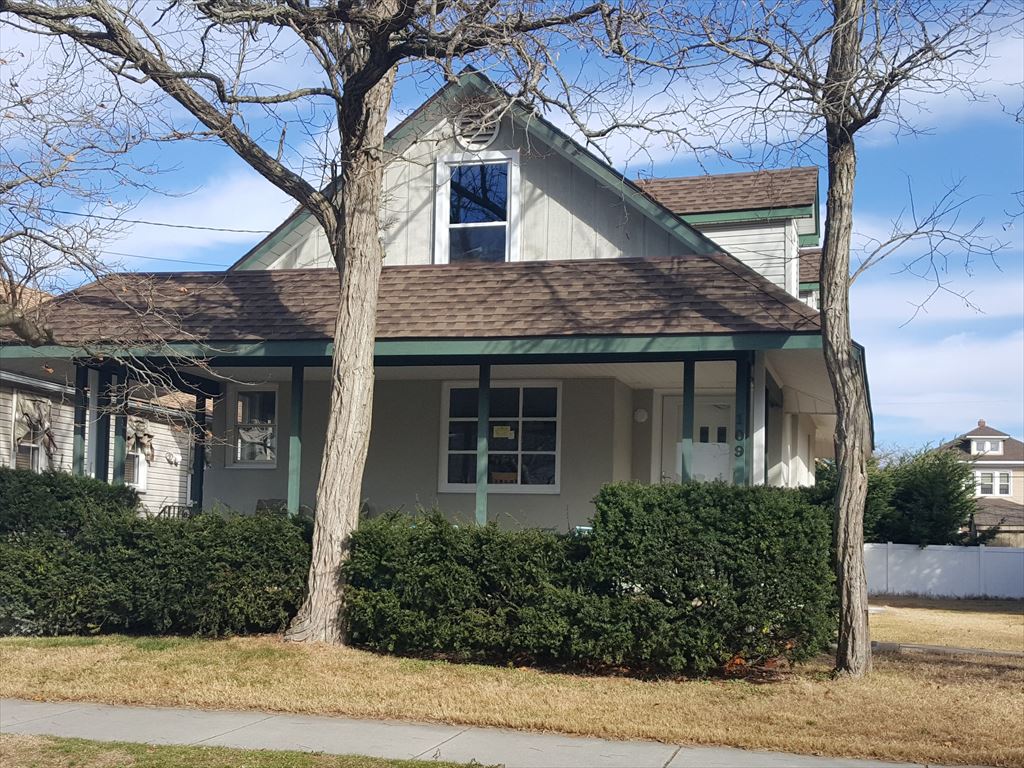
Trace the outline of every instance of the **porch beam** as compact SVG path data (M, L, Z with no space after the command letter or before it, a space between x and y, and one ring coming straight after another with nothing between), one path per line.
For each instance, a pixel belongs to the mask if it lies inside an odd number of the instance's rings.
M693 477L693 435L695 424L695 361L691 359L686 359L683 364L682 420L682 458L680 475L682 482L689 482Z
M74 433L72 455L72 470L75 475L81 476L85 474L86 430L88 418L88 405L87 394L89 374L89 368L79 363L75 363L74 416Z
M289 516L294 516L298 514L300 506L300 495L302 448L302 430L304 387L304 366L296 365L291 367L291 391L288 466L287 511Z
M482 526L487 525L488 487L488 443L491 367L489 363L479 365L478 384L478 406L477 410L478 428L477 435L475 519L477 525Z
M198 392L195 396L192 431L193 452L192 461L192 474L190 488L190 502L193 507L201 510L203 506L206 454L206 422L207 396Z
M109 475L110 463L109 458L110 440L112 372L105 368L98 371L97 413L95 428L95 437L93 449L95 477L104 482L109 482Z
M736 358L735 409L735 429L733 480L735 485L749 485L750 447L750 428L749 419L751 392L751 377L752 363L750 353Z
M127 440L127 376L123 373L118 373L113 380L113 393L111 398L114 411L114 439L113 462L111 482L116 485L125 485L126 444Z

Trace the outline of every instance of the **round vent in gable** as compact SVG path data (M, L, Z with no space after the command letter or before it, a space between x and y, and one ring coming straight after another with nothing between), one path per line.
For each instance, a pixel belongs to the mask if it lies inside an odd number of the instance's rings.
M500 121L494 116L482 109L467 109L453 119L456 139L462 148L473 152L485 150L495 141L500 127Z

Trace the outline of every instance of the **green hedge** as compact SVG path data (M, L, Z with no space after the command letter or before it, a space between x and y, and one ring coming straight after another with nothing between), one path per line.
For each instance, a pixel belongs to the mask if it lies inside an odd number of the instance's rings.
M310 553L302 528L288 519L275 516L242 517L205 514L186 520L151 519L137 515L137 497L133 491L62 473L31 473L0 468L0 634L58 635L105 632L220 635L282 630L303 597Z
M625 669L655 673L710 672L739 657L749 663L777 655L803 661L825 648L834 635L835 609L828 514L793 491L763 488L738 488L719 484L663 485L615 484L606 487L598 494L592 534L563 536L535 531L503 531L494 526L455 528L437 512L418 516L388 515L365 522L354 535L352 558L345 567L348 584L346 619L352 642L379 651L443 656L458 659Z

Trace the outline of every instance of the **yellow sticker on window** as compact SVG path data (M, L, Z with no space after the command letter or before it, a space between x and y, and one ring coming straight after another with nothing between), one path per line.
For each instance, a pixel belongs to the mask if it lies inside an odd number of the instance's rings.
M500 439L515 439L515 433L511 426L507 425L497 425L492 427L492 437Z

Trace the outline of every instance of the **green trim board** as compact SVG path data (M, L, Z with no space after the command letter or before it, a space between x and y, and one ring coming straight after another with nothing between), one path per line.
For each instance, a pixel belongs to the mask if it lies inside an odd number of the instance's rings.
M799 291L815 291L820 290L820 282L800 282L799 285Z
M478 526L483 526L487 524L489 458L488 453L488 435L490 415L490 378L491 368L489 364L480 364L478 371L477 436L476 459L475 521Z
M693 434L695 426L695 360L686 360L683 364L682 405L682 441L680 477L683 482L687 482L693 478Z
M206 426L207 396L198 392L195 396L194 417L192 429L192 443L193 447L192 466L189 494L192 506L201 510L203 506L206 457Z
M817 247L820 245L820 235L816 230L814 233L806 233L798 235L798 243L800 248ZM816 229L817 231L817 223L816 225Z
M287 475L287 511L289 516L294 516L298 514L300 505L302 443L302 428L304 393L304 367L300 365L293 365L291 371L290 414L289 445Z
M88 418L88 405L87 394L89 369L82 365L75 364L75 371L73 449L72 454L72 473L79 476L85 475L86 426Z
M766 333L658 336L577 336L525 338L378 340L375 344L375 362L386 364L389 357L411 361L432 358L454 358L531 357L553 355L580 356L608 356L727 352L775 349L821 349L820 331L803 333ZM202 344L190 342L172 342L152 347L110 348L107 356L161 359L171 362L176 358L200 358L224 365L238 364L245 359L267 362L268 358L294 361L302 358L327 365L333 352L333 343L328 340L226 342L212 341ZM77 347L12 345L0 347L0 360L31 359L65 359L87 356L87 351Z
M697 254L720 253L722 249L687 221L650 197L631 181L541 116L515 101L509 111L515 123L522 127L530 138L546 145L611 191L618 194L636 210L650 219ZM500 88L481 73L469 68L458 76L457 80L444 86L409 117L389 133L384 142L384 151L395 156L404 151L415 136L426 132L444 118L443 104L477 94L501 94ZM308 220L311 214L301 209L295 211L276 229L228 268L243 270L259 265L266 252ZM328 185L324 193L333 194L332 188ZM814 214L808 206L808 215Z
M104 482L108 482L110 464L109 460L111 409L111 397L112 373L107 367L98 371L97 416L95 430L95 437L92 448L94 456L94 476Z
M765 221L798 218L809 218L814 216L814 205L793 207L743 210L695 214L682 214L681 218L689 224L696 225L701 224L734 223L750 221Z

